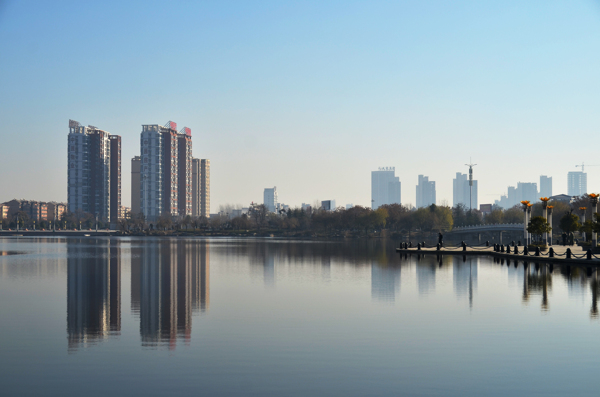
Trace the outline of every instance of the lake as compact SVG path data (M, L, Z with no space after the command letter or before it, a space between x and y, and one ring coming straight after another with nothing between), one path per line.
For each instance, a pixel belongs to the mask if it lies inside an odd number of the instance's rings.
M597 395L596 372L600 367L600 322L597 305L599 285L596 273L583 268L539 265L520 261L500 262L490 257L402 256L396 253L394 241L364 240L323 242L269 239L181 238L50 238L0 237L0 388L2 395L78 395L95 396L118 395L302 396L313 395L378 396L534 396Z

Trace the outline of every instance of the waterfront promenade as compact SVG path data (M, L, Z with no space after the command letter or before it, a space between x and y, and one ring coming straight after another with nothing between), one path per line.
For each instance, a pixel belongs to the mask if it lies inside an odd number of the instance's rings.
M525 255L523 246L515 247L510 246L510 252L507 252L505 245L501 251L499 246L469 246L464 247L458 246L447 246L443 247L438 250L437 247L425 247L397 248L396 251L401 254L432 255L436 255L491 256L506 259L512 259L525 261L572 264L587 265L596 267L600 266L600 254L591 255L589 260L587 250L579 246L561 246L553 246L548 249L538 253L534 250L530 250ZM518 253L514 253L514 248L518 248ZM551 254L550 249L551 248L553 252ZM567 251L570 250L570 255Z
M19 236L33 236L37 237L60 236L64 237L91 236L109 236L118 234L119 232L115 230L94 230L59 230L55 231L49 230L0 230L0 237Z

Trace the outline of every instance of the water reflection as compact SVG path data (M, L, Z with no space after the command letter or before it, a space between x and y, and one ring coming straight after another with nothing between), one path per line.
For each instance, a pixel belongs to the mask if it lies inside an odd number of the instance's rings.
M461 298L468 295L469 305L471 308L473 304L473 296L477 289L478 264L479 260L478 258L468 257L465 262L457 260L453 264L453 278L454 292L457 298Z
M436 265L433 261L427 260L417 261L416 269L418 290L420 295L427 295L435 290L436 274Z
M393 265L381 265L374 261L371 267L371 293L372 299L387 302L394 302L396 295L400 289L400 283L401 267L399 264Z
M154 244L144 244L139 252L139 269L136 268L136 278L139 274L139 300L134 304L139 306L140 330L142 345L146 347L154 347L166 344L169 348L175 348L177 341L182 340L188 344L191 338L192 320L192 313L206 311L209 307L209 243L204 241L163 240ZM132 266L132 284L134 276Z
M118 334L121 329L121 297L120 293L121 273L121 253L119 240L86 240L74 239L67 241L67 322L68 344L69 350L75 350L80 347L95 343L106 338L111 334Z

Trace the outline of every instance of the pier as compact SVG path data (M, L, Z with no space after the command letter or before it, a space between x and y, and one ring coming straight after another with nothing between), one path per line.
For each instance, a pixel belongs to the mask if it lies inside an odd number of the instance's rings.
M408 247L406 243L402 243L400 248L395 251L402 254L431 255L441 256L446 255L471 256L475 255L484 256L490 256L498 258L549 263L564 264L574 264L598 267L600 266L600 254L593 254L591 250L585 249L579 246L552 246L547 249L542 251L538 249L530 250L523 246L501 245L497 244L489 246L469 246L464 244L457 246L424 246L419 243L416 247Z

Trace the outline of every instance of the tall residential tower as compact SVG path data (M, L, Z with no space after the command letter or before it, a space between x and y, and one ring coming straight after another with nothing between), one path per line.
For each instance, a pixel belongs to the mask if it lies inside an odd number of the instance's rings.
M575 171L577 172L568 172L568 196L580 196L587 193L587 173L583 172Z
M395 176L395 167L381 167L376 171L371 171L371 185L372 209L375 210L382 205L391 204L401 204L401 183L398 177Z
M471 191L471 186L469 185L468 174L463 174L457 171L455 179L453 179L453 206L460 204L464 205L467 208L471 208L478 209L478 185L477 180L473 180L473 185Z
M206 159L198 159L194 158L192 161L192 216L197 217L203 217L208 218L210 215L210 160Z
M83 126L77 121L69 120L68 153L68 211L73 212L82 212L89 213L104 222L116 222L119 216L119 210L121 206L121 137L109 133L92 126Z
M140 209L148 221L155 221L161 216L186 216L192 214L192 183L191 130L185 127L179 134L176 129L178 125L170 120L165 126L155 124L142 126L141 140L140 173Z
M418 175L418 184L416 187L416 208L426 207L436 203L436 190L434 181L429 181L428 176Z

